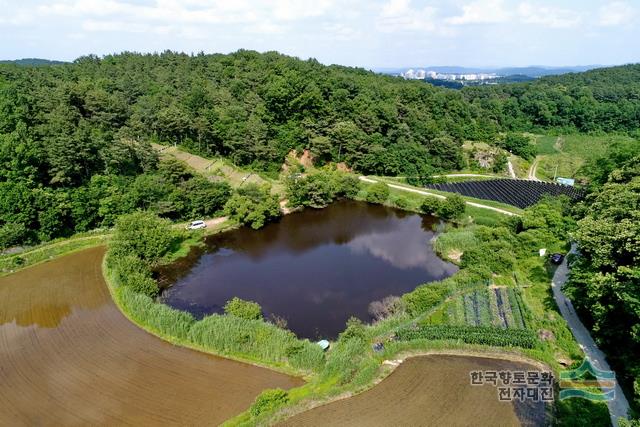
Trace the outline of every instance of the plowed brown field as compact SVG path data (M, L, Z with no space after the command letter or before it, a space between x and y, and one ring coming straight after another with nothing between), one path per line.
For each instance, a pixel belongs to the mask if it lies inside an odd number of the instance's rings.
M268 370L176 347L148 334L129 322L113 303L101 273L102 248L96 248L63 257L0 279L0 425L124 425L215 425L245 410L261 390L274 387L289 388L300 385L302 380Z
M373 388L356 396L315 408L286 420L281 426L324 426L328 425L355 426L495 426L545 425L545 406L541 403L534 404L506 402L499 401L497 389L493 385L475 386L470 385L470 371L481 370L535 370L532 366L521 363L489 358L443 355L431 355L411 358L402 363L394 372Z

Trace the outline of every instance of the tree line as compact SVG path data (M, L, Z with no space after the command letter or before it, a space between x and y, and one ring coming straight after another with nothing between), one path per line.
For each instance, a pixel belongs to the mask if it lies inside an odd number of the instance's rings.
M163 175L149 141L177 143L204 155L224 156L234 163L277 174L286 154L293 149L310 149L319 163L344 162L359 173L423 177L462 167L462 141L485 140L530 155L518 140L505 138L503 133L542 130L636 132L640 116L640 66L634 65L541 79L532 83L466 88L460 91L434 87L429 84L376 74L362 69L323 65L312 59L304 61L273 52L263 53L242 50L228 55L189 55L171 52L156 54L126 53L102 57L84 56L69 64L32 68L0 63L0 247L43 241L100 226L112 226L116 215L151 206L165 217L179 218L198 213L193 201L179 200L178 192L194 192L205 184L191 179L174 182ZM248 200L238 199L239 207Z
M633 142L617 144L609 148L607 154L585 166L584 170L590 175L593 189L584 201L573 210L578 222L573 237L579 245L579 254L571 263L571 273L566 288L581 318L590 328L598 344L602 346L625 389L636 412L640 413L640 305L640 144Z

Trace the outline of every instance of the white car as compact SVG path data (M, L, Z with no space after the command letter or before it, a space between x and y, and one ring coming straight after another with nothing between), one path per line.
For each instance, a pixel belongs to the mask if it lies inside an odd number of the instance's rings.
M189 230L195 230L202 229L206 228L206 224L204 221L200 220L195 220L197 221L192 221L186 228Z

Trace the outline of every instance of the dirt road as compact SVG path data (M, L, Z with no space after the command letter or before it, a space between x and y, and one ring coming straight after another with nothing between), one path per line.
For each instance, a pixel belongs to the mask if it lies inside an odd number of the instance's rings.
M567 280L569 272L566 257L557 269L553 277L551 285L553 290L553 295L562 315L566 321L576 340L584 351L586 356L597 369L611 371L604 354L597 346L587 330L580 320L571 302L565 295L561 289ZM620 386L616 384L614 400L607 402L613 426L618 426L617 419L621 417L626 418L629 410L629 405ZM571 248L571 253L575 252L575 245Z
M536 176L537 168L539 163L539 159L537 157L533 162L529 169L528 174L528 179L534 181L541 181Z

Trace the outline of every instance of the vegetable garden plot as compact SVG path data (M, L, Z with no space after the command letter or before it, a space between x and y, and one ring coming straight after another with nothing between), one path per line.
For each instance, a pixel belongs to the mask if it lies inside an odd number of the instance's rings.
M476 290L456 297L446 303L441 310L436 312L426 320L425 324L435 325L444 324L462 326L495 327L506 329L526 329L526 311L519 290L505 287L495 287Z
M509 179L495 179L497 180L473 181L427 185L425 188L460 194L464 196L500 202L512 205L523 209L537 203L544 195L556 196L565 195L575 200L582 197L582 192L573 187L559 184L533 181Z

